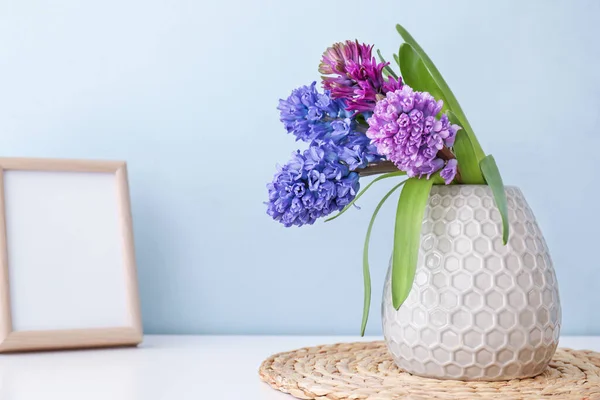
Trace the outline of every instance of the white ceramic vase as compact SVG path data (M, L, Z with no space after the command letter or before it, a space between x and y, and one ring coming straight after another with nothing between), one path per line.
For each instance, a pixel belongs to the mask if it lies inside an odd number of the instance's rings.
M386 279L382 308L384 337L394 360L400 368L416 375L445 379L474 380L504 380L534 376L542 372L550 361L557 347L561 320L561 312L557 282L548 249L532 212L519 189L512 187L506 187L510 228L509 242L505 247L502 242L501 217L495 205L490 187L482 185L433 186L424 215L415 281L406 302L396 311L392 304L390 270Z

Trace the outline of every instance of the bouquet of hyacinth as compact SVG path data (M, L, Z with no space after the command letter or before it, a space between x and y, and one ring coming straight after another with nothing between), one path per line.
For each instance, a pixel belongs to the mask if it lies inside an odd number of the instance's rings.
M322 78L322 91L318 91L316 82L295 89L287 99L279 101L280 118L287 132L307 143L306 149L296 151L285 165L279 166L272 182L268 184L267 214L287 227L312 224L319 218L338 213L326 220L332 220L350 209L359 197L376 182L391 178L400 180L381 200L375 209L368 228L364 246L363 267L365 290L363 317L361 333L364 333L370 305L370 280L368 258L369 239L375 218L382 205L394 192L402 187L396 215L392 264L392 296L394 307L399 308L411 289L416 267L422 221L431 186L437 184L486 184L490 186L503 221L503 238L505 245L508 238L507 206L502 180L493 157L484 153L458 102L432 61L409 33L398 24L397 29L404 41L394 59L399 68L398 75L377 50L378 59L373 55L373 46L351 41L335 44L324 52L319 68ZM360 192L360 177L379 174Z

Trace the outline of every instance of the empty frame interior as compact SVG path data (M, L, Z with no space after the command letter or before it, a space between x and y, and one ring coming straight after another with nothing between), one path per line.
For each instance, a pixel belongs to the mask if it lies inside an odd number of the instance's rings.
M5 339L0 345L0 351L94 346L118 344L135 344L141 340L141 331L127 177L124 163L52 160L0 159L2 186L1 198L3 233L0 243L3 253L2 257L3 283L9 292L0 305Z

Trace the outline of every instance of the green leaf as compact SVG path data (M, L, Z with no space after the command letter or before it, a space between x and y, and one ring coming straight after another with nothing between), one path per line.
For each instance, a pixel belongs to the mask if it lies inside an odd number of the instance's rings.
M429 179L410 178L403 189L398 202L396 217L394 237L394 246L392 262L392 297L394 309L398 309L408 296L412 286L415 274L420 242L420 236L424 213L430 191L436 177Z
M498 168L494 158L492 155L487 155L480 163L481 170L487 183L490 187L494 196L495 202L502 218L503 230L503 242L505 246L508 242L509 230L509 226L506 195L503 182Z
M453 148L454 153L456 156L462 183L467 184L486 184L473 146L468 136L462 128L457 133L457 134ZM461 122L452 111L448 111L447 114L451 123L462 126Z
M463 123L452 111L448 109L448 103L442 91L421 58L410 44L404 42L400 48L399 55L401 72L405 82L415 90L428 92L436 98L444 101L444 106L441 112L446 112L451 122L460 126L464 127ZM479 160L476 155L474 147L468 136L463 128L457 133L457 137L454 146L454 151L457 157L462 183L473 184L484 184L485 182L479 166Z
M400 46L399 57L401 74L405 83L415 90L429 92L434 98L443 100L444 104L442 112L448 111L448 103L445 98L443 93L439 86L432 76L420 57L415 51L410 44L404 43Z
M337 214L336 215L325 220L327 222L336 219L344 213L350 208L351 208L356 201L375 183L383 179L384 179L396 176L401 176L407 173L403 171L398 171L384 174L379 176L372 181L363 189L358 193L356 197Z
M396 79L398 79L398 77L391 67L388 64L383 70L384 73L388 73L387 74L389 77L390 75ZM380 60L380 62L385 63L386 63L385 59L383 58L379 49L377 50L377 54Z
M384 203L399 187L403 185L406 181L403 181L392 188L381 200L375 209L370 221L367 231L363 249L363 267L364 289L364 299L363 314L361 328L361 336L364 336L365 330L369 315L371 296L371 284L369 264L369 247L371 232L377 215Z
M453 111L459 118L463 122L462 126L471 141L479 162L481 160L486 156L482 148L474 134L473 130L468 121L461 107L453 93L439 71L436 67L433 62L412 36L399 23L395 26L401 36L415 51L419 56L435 81L441 90L447 103L449 109Z

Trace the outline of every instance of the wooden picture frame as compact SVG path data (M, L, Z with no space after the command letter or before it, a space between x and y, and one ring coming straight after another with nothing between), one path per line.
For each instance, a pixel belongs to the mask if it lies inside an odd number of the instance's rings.
M23 158L0 158L0 353L21 351L137 345L142 341L142 325L138 291L129 189L126 163L118 161L97 161ZM15 175L12 171L36 172L35 178L51 185L51 179L82 179L88 176L92 179L102 176L102 182L108 182L114 177L115 189L106 198L111 200L116 192L115 205L107 203L107 208L114 207L118 212L114 220L119 232L115 232L113 248L118 248L120 243L120 265L112 266L105 271L113 271L111 276L122 276L123 282L116 282L114 286L124 293L119 298L124 300L112 308L117 309L122 303L125 308L119 318L113 318L120 321L116 326L70 326L77 324L72 321L67 329L21 329L14 324L15 311L11 305L11 300L20 299L33 300L40 304L46 299L36 299L36 292L24 294L11 293L11 255L9 249L16 246L6 222L16 223L7 208L8 203L21 205L9 196L19 190L5 187L9 176L13 183L16 176L30 176L19 173ZM47 292L62 296L63 282L69 279L68 273L55 278L61 286ZM47 267L41 266L46 260L34 263L29 263L27 268L38 268L47 276L52 273ZM33 257L26 244L20 244L24 260ZM35 283L36 288L42 287L38 280L31 278L19 278L23 282ZM101 308L105 300L98 298L89 301ZM30 198L30 203L35 205L47 200L42 197L36 203ZM69 287L78 288L78 282L72 282ZM74 266L86 268L85 262ZM100 266L96 274L104 273ZM94 315L90 316L86 321L93 321ZM48 238L59 242L61 238ZM81 196L88 196L87 192L82 192ZM66 215L70 211L66 209L62 213ZM60 260L53 265L62 265ZM108 187L113 190L112 182ZM95 232L91 226L89 232ZM75 302L79 299L67 299ZM105 282L112 282L108 277ZM96 241L101 244L101 238ZM15 257L19 252L15 250ZM17 271L28 270L24 268ZM63 261L67 264L71 261Z

